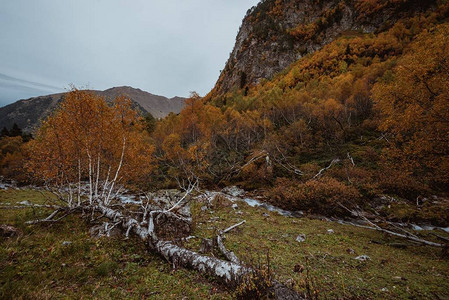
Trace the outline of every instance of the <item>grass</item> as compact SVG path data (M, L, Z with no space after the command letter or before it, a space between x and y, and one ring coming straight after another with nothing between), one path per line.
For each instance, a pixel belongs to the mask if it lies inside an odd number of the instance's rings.
M206 212L201 211L202 203L191 203L194 217L194 235L200 238L191 240L186 246L195 250L199 249L201 237L211 237L217 229L223 229L244 219L246 223L226 235L225 245L245 261L264 261L268 251L272 269L281 282L286 282L304 293L308 283L323 298L383 299L400 298L449 298L449 260L441 258L441 250L428 247L410 246L404 249L395 248L391 244L405 242L374 231L318 220L281 217L275 213L268 213L262 209L252 208L243 203L238 203L240 209L234 210L228 205L217 206ZM216 284L212 279L203 277L196 272L183 269L173 269L164 259L147 251L140 241L132 239L111 238L92 239L88 233L89 227L79 215L72 215L58 224L42 226L25 226L24 221L48 215L48 210L25 209L21 210L0 210L0 223L12 225L20 229L21 233L18 237L2 239L0 250L0 299L88 298L107 299L125 298L130 299L230 299L234 293ZM25 200L35 203L42 203L45 198L41 193L29 190L0 190L0 203L15 203ZM353 259L362 254L370 256L370 260L363 262ZM296 241L297 234L306 234L306 241L300 244ZM335 234L328 234L327 229L333 229ZM303 272L295 272L295 266ZM71 241L65 246L63 241Z
M196 272L183 269L174 270L164 259L147 251L142 242L133 239L111 238L92 239L89 235L89 227L79 215L73 215L56 224L51 225L29 226L24 225L24 221L46 216L51 210L36 209L25 209L21 210L0 210L0 224L8 224L20 229L21 235L17 237L0 240L0 299L47 299L51 298L108 299L206 299L230 299L229 293L221 287L203 278ZM8 190L0 192L0 203L16 203L26 200L33 203L43 203L45 198L39 192L27 190L22 191ZM71 241L69 245L63 245L63 241Z
M403 240L389 237L378 232L330 222L305 218L287 218L271 212L267 218L265 209L250 207L244 203L238 203L243 215L228 207L215 208L210 215L200 214L199 204L192 205L196 216L195 236L210 237L215 229L223 229L244 219L248 222L231 233L227 234L226 246L240 257L245 258L249 254L254 258L264 258L269 252L272 269L281 282L291 282L299 291L306 292L306 284L313 284L322 298L388 299L431 298L449 299L449 261L443 258L441 249L411 245L405 249L395 248L394 245L408 243ZM354 258L360 255L368 255L371 259L362 263ZM297 243L296 238L299 234L306 234L306 242ZM431 240L434 238L428 233L419 233ZM190 245L194 248L198 247L198 240ZM294 272L295 267L305 270L302 272ZM335 234L329 234L327 229L333 229ZM215 222L209 222L210 218L214 218Z

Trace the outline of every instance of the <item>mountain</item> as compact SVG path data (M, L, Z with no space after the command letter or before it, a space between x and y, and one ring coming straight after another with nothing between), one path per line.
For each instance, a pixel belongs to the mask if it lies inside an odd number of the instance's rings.
M53 110L62 99L65 93L59 93L50 95L35 97L24 100L20 100L16 102L0 108L0 128L6 127L10 129L15 122L25 131L32 131L39 123L43 119ZM179 113L184 106L185 98L179 97L168 98L156 95L134 88L126 86L115 87L102 91L92 90L92 92L105 97L107 101L111 101L121 95L125 96L132 100L134 107L144 113L150 113L156 118L162 118L172 112Z
M239 30L234 48L211 94L215 96L257 84L262 79L271 79L274 75L302 57L315 52L331 42L341 35L370 33L375 34L386 30L394 25L396 21L436 6L437 0L422 1L416 0L374 0L370 1L354 0L301 0L264 0L248 11Z

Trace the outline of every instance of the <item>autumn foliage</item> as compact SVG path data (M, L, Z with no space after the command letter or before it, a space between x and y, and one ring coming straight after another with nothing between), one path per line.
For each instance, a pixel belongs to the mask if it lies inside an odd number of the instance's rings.
M437 9L406 16L384 31L377 33L348 32L313 54L307 54L270 80L263 80L257 85L223 94L211 93L203 98L194 92L179 115L171 114L161 121L147 118L146 125L122 98L111 105L87 91L74 90L67 95L59 110L43 124L28 147L31 157L28 167L35 177L59 185L81 179L92 182L108 180L119 167L122 182L152 182L161 187L173 187L198 179L203 187L221 187L231 183L250 189L263 189L273 203L288 209L298 209L331 215L349 213L341 207L368 206L375 203L385 193L398 197L408 205L415 205L416 201L431 194L447 194L449 181L449 97L449 27L447 23L449 8L447 1L438 1ZM299 26L288 31L291 38L306 39L316 37L325 27L340 18L342 5L337 5L333 10L326 12L314 23ZM372 0L355 2L360 17L374 14L385 8L400 9L401 5L415 5L415 1ZM281 1L263 1L248 18L269 18L282 15ZM4 154L3 161L18 161ZM15 140L8 140L8 144L16 145Z
M447 25L442 21L448 16L448 5L442 2L438 9L402 19L388 30L377 34L348 33L315 53L303 57L270 80L265 80L255 86L221 95L212 93L204 98L193 97L179 116L172 116L159 123L155 131L156 147L161 163L171 161L172 170L176 168L172 153L178 153L178 160L196 167L195 171L205 184L223 185L233 183L248 188L262 188L269 191L271 201L283 207L308 210L330 214L345 214L338 203L364 205L376 200L381 193L391 193L413 202L418 197L432 192L447 193L448 97L448 60ZM399 1L368 1L357 4L361 14L372 14L384 7L401 8ZM290 34L308 39L317 28L298 28ZM338 17L338 9L328 13L325 18ZM333 159L338 159L338 163L326 168ZM266 6L270 12L268 1L259 10ZM315 176L324 168L323 175Z
M38 131L34 140L28 145L30 150L30 160L28 164L28 169L34 176L54 185L63 186L85 180L95 186L112 180L115 176L119 176L121 182L135 182L145 180L152 167L151 156L154 148L148 143L148 138L136 112L131 109L129 101L123 98L117 98L112 105L108 105L104 99L88 91L75 90L66 95L58 110L46 120Z

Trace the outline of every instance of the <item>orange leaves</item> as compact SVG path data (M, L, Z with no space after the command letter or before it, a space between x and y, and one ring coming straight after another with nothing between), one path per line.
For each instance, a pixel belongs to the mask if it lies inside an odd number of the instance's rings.
M32 172L43 179L63 183L76 182L80 179L92 178L94 169L96 175L104 179L117 168L123 157L123 167L120 175L126 180L135 180L140 176L147 174L151 169L151 155L154 149L150 145L135 111L131 109L130 102L123 97L119 97L112 106L108 105L104 99L88 91L81 91L75 89L66 95L58 110L46 120L38 131L35 140L30 143L31 157L29 167Z
M377 107L382 113L382 121L380 129L394 135L393 143L387 153L388 157L398 157L409 162L403 162L404 166L409 165L414 173L423 176L432 176L429 180L435 182L445 183L449 182L447 175L449 171L449 151L447 147L449 140L449 45L449 25L440 25L435 30L423 32L416 41L411 44L408 52L399 62L394 75L394 80L385 80L375 85L374 92Z

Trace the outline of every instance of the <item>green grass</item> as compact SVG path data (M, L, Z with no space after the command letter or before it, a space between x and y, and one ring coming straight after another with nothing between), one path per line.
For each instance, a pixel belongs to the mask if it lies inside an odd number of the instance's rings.
M297 289L304 292L306 283L313 284L323 298L395 299L400 298L449 298L449 260L442 258L442 249L411 245L404 249L395 248L391 245L408 243L404 240L389 237L378 232L330 222L305 218L300 219L283 217L275 213L269 213L269 218L262 215L267 212L260 208L252 208L240 202L241 216L229 207L216 208L213 214L200 214L198 204L194 205L196 226L194 235L204 237L211 236L214 228L223 229L244 219L248 222L227 235L226 246L240 257L244 258L250 256L254 259L263 258L269 253L272 268L280 281L293 282ZM371 260L363 262L353 259L362 254L370 256ZM296 241L297 234L306 234L306 241L300 244ZM296 264L306 269L301 273L293 272ZM207 221L212 217L220 218L213 224ZM429 233L419 233L428 239L433 240ZM328 234L327 229L333 229L335 234ZM198 241L194 241L191 246L198 247Z
M218 285L201 277L197 272L181 269L174 270L164 259L147 251L141 241L134 239L125 240L121 238L111 239L103 238L96 240L89 236L89 227L79 215L71 215L58 224L26 226L25 221L47 216L51 210L37 209L24 209L20 210L0 210L0 224L10 224L20 229L21 236L0 240L0 299L47 299L51 298L118 299L180 299L184 298L189 299L225 299L230 297L228 292ZM43 203L45 198L40 193L33 191L24 191L9 190L0 192L0 203L16 203L26 200L33 203ZM71 241L70 245L63 245L63 241Z
M226 246L245 261L265 261L268 251L272 269L280 281L293 283L298 290L304 291L306 282L311 283L323 298L391 299L396 298L449 298L449 261L441 257L441 250L428 247L412 246L402 249L392 247L391 243L404 243L404 240L394 239L377 232L329 222L304 218L286 218L270 212L268 217L263 216L264 210L250 207L243 203L238 203L241 214L228 206L214 207L211 212L201 212L202 203L192 203L192 210L194 217L194 234L200 238L191 240L187 246L197 251L202 237L212 237L216 229L223 229L244 219L248 222L227 234ZM25 221L49 215L49 209L25 209L21 210L0 210L0 223L13 225L21 230L20 236L0 240L0 299L24 298L29 299L57 298L138 299L214 299L232 298L233 292L200 275L196 272L183 269L174 270L164 259L147 251L142 242L135 239L110 238L92 239L88 233L89 227L79 215L71 215L58 224L26 226ZM40 192L26 190L0 191L0 203L15 203L25 200L35 203L43 203L45 198ZM355 257L363 254L369 255L371 260L364 262L356 261ZM306 233L306 242L296 243L296 235ZM294 272L295 264L306 269L300 273ZM333 229L336 233L328 234L327 229ZM63 245L63 241L71 241L70 245ZM356 253L348 253L350 248Z

